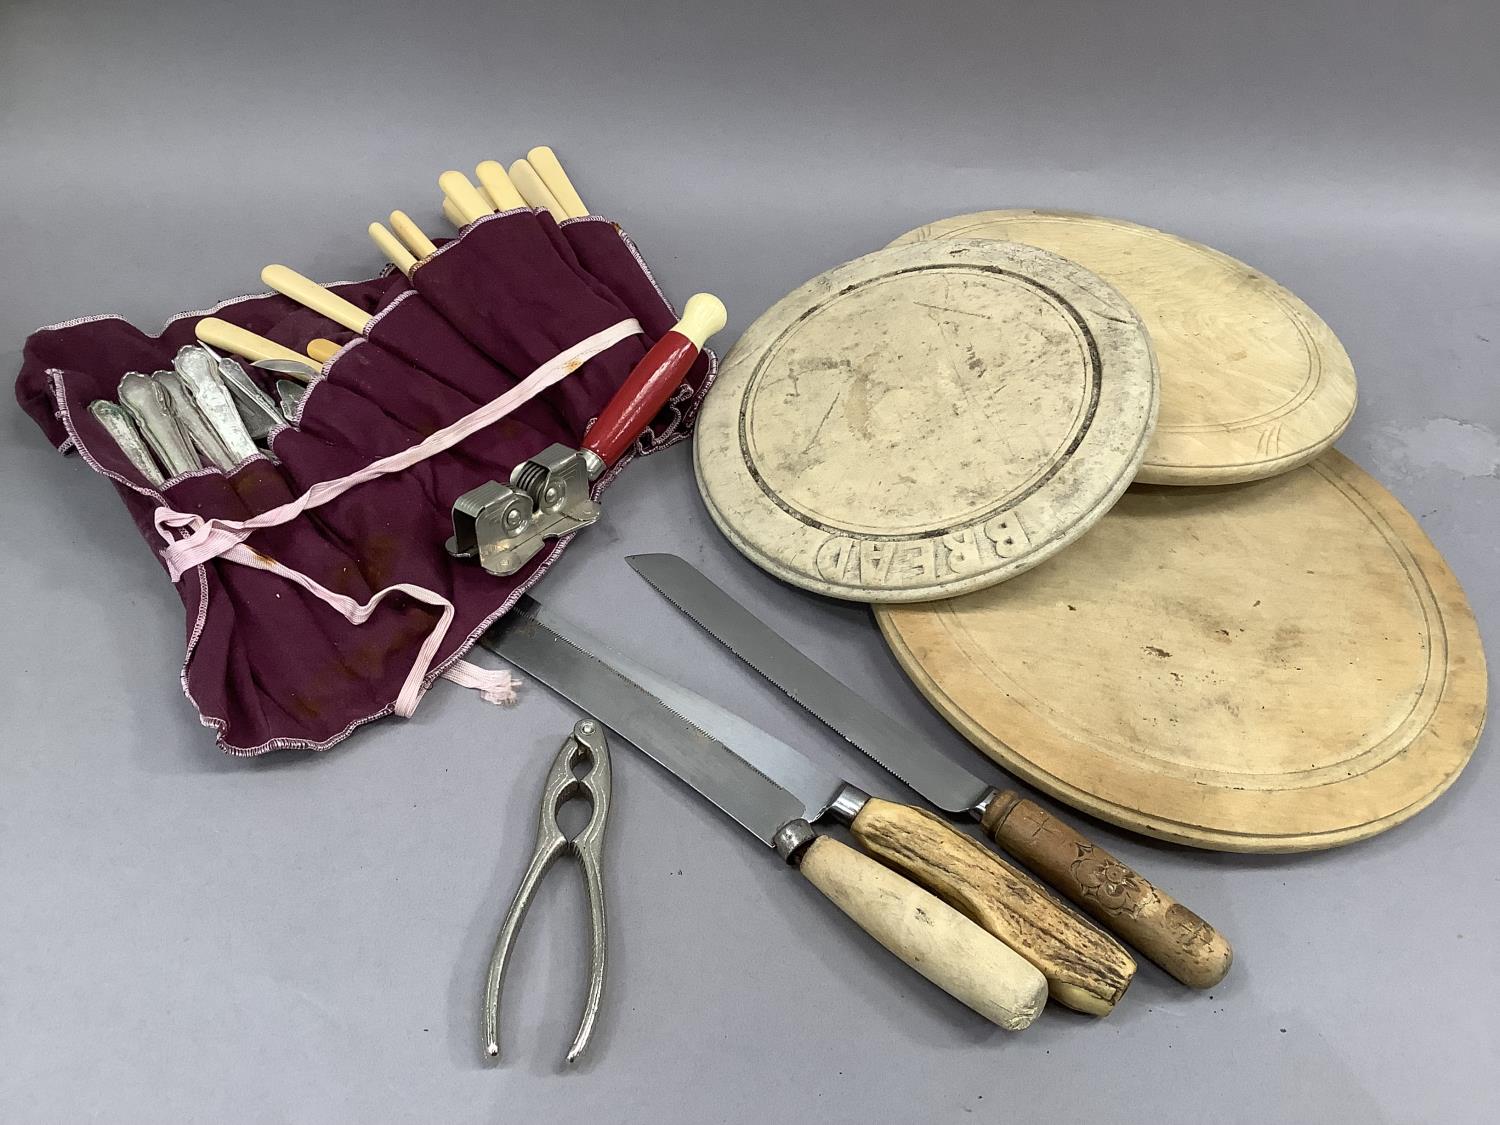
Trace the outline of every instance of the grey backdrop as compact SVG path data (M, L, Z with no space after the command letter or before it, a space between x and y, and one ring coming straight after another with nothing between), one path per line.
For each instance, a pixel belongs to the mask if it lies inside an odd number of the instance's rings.
M7 734L0 755L0 1118L11 1121L964 1121L1493 1121L1499 1001L1494 733L1450 793L1411 824L1368 843L1307 858L1248 858L1183 851L1092 825L1100 841L1150 872L1234 936L1240 960L1224 987L1194 995L1145 965L1124 1004L1104 1022L1053 1010L1023 1036L998 1033L877 950L760 847L620 743L608 854L611 972L593 1052L574 1074L559 1066L582 1000L585 947L580 881L565 867L545 889L518 950L500 1067L479 1058L478 997L493 932L531 846L537 787L575 712L537 687L507 713L440 686L412 721L380 723L328 755L222 759L177 689L183 612L110 490L8 407L1 450ZM673 298L712 288L732 309L725 343L789 288L926 220L983 207L1036 204L1124 216L1208 242L1269 272L1320 311L1345 341L1361 377L1361 410L1341 445L1410 505L1459 574L1493 643L1500 605L1495 528L1500 471L1497 7L1491 1L1409 3L509 4L0 1L0 367L12 371L31 327L111 310L153 330L171 313L251 290L269 260L332 280L378 268L363 227L398 205L437 228L436 173L553 143L588 201L632 230ZM701 512L685 446L635 466L609 494L607 521L581 539L545 584L547 597L572 615L605 614L601 631L875 787L891 787L661 604L619 561L628 550L671 549L695 560L805 648L996 780L906 685L863 609L812 601L761 575L732 553Z

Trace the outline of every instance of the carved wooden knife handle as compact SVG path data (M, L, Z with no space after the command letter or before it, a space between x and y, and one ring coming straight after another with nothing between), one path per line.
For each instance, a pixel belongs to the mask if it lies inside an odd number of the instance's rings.
M1054 1000L1091 1015L1106 1015L1124 993L1137 968L1135 962L1118 942L1057 902L1024 873L1010 866L997 854L923 810L870 797L850 825L851 834L871 854L939 897L1016 951L1044 973Z
M1209 988L1223 979L1232 964L1233 952L1230 943L1211 925L1029 799L1007 789L994 796L982 820L982 829L1002 848L1182 983L1197 988Z

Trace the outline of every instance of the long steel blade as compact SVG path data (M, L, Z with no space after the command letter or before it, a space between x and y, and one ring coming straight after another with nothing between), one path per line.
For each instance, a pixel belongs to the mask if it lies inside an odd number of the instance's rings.
M948 758L905 725L881 711L790 644L685 560L670 554L629 555L627 562L665 597L727 648L837 733L939 808L954 814L968 813L986 798L992 787Z
M748 721L637 662L557 616L528 596L521 607L535 620L590 654L594 659L637 684L706 735L725 746L804 804L804 818L813 823L825 812L845 783L843 779L815 765L808 757Z
M816 819L825 810L800 799L630 676L629 671L611 666L618 657L588 635L545 614L533 599L525 598L481 638L481 643L580 706L682 780L764 842L774 846L775 833L793 818Z
M805 755L740 716L632 661L613 650L603 649L601 658L616 671L633 680L701 731L728 747L739 757L794 795L805 807L804 818L815 823L826 811L845 784L843 779L819 767Z

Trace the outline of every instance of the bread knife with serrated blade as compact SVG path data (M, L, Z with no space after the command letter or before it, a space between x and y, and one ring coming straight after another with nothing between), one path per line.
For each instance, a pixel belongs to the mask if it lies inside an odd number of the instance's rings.
M1230 943L1203 919L1036 804L1013 791L995 789L949 759L905 725L882 712L781 637L684 559L670 554L630 555L626 561L664 597L731 651L831 729L949 815L976 819L990 838L1083 910L1184 984L1203 989L1221 981L1233 962Z
M856 821L880 803L784 747L772 747L753 765L741 751L746 743L770 738L747 723L723 724L711 707L695 708L695 697L677 688L670 704L655 693L662 680L648 673L649 686L638 679L633 667L602 644L546 612L532 598L526 597L481 637L480 643L565 696L679 778L795 866L836 906L912 968L992 1022L1010 1030L1028 1027L1046 1003L1047 981L1033 965L958 911L870 857L810 827L826 815ZM915 852L931 853L931 831L902 842ZM784 769L769 768L765 756L775 757ZM694 719L680 713L683 706L694 712ZM934 819L937 829L952 832Z

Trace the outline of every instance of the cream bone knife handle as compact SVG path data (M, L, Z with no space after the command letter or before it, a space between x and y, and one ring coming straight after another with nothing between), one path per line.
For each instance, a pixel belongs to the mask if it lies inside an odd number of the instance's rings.
M1090 1015L1105 1016L1125 992L1137 968L1133 959L1117 941L1055 900L1028 876L1012 867L992 851L924 810L870 797L849 824L851 834L870 853L937 896L1025 958L1045 976L1053 1000Z
M722 328L726 321L726 311L722 302L711 294L699 293L687 300L682 318L642 358L603 409L582 443L583 449L594 454L602 463L599 470L615 463L633 443L653 417L663 408L686 376L708 337ZM599 474L590 471L591 479Z
M384 256L402 273L409 276L417 263L417 258L400 239L381 223L372 221L366 230L374 243Z
M370 314L328 289L284 265L270 264L261 271L261 280L272 289L356 333L363 333L371 318Z
M980 827L1000 846L1179 981L1194 988L1208 988L1220 982L1230 969L1234 955L1230 943L1210 924L1030 800L1012 791L999 791L989 800Z
M400 243L406 247L415 261L423 260L436 252L436 246L415 221L406 213L398 209L391 212L389 216L391 229Z
M536 146L528 152L526 158L527 162L540 178L566 214L570 217L585 217L589 212L561 165L553 150L548 146Z
M511 164L509 175L513 184L531 208L547 210L556 222L560 223L569 217L567 211L557 199L538 173L524 158Z
M195 326L195 334L202 343L245 357L253 362L272 360L301 365L305 373L281 372L307 383L319 373L309 357L243 328L215 317L206 317Z
M462 173L455 170L447 170L439 177L438 184L445 197L453 206L466 222L472 222L486 215L494 213L494 209L489 200L485 199L471 181Z
M828 836L814 834L805 821L795 821L780 830L778 848L787 840L792 862L821 893L889 951L934 984L992 1022L1010 1031L1029 1027L1047 1003L1047 980L1029 963L957 911L874 860Z
M527 207L526 202L510 179L503 165L494 160L485 160L475 167L475 175L495 206L500 211L508 211Z
M326 364L330 360L341 350L342 346L331 340L324 338L315 338L308 341L306 345L307 356L320 365Z

